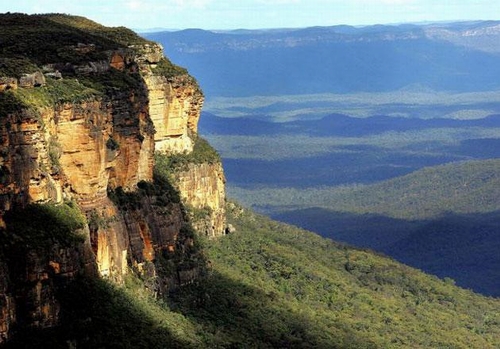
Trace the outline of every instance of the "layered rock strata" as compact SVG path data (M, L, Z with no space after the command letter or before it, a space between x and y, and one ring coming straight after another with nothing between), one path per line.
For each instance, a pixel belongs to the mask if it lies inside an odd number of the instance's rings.
M191 217L196 230L204 234L210 238L217 237L224 234L226 228L225 195L225 178L221 163L203 163L201 164L190 164L186 170L177 173L177 186L182 198L191 210Z
M58 288L79 275L100 276L121 283L125 274L132 269L150 280L149 288L156 294L166 293L172 288L192 282L203 262L196 248L190 226L191 220L204 235L217 236L224 233L224 177L220 164L196 164L183 171L176 180L181 200L167 187L153 182L154 153L185 154L192 152L203 96L194 79L164 58L161 46L140 39L127 32L122 33L124 37L132 37L135 42L130 45L109 42L115 31L102 27L102 34L90 33L86 38L87 42L61 43L60 51L74 58L72 63L61 57L61 61L46 61L29 73L13 76L2 76L3 66L9 66L9 57L1 57L0 72L0 221L5 242L0 252L0 343L9 338L14 326L52 327L58 323L60 306L56 295ZM21 212L34 203L56 205L73 201L86 217L85 226L78 231L84 238L68 245L60 243L56 237L51 237L48 245L37 245L21 230L16 231L8 218L8 212ZM31 17L51 28L52 21L77 22L82 19L55 15ZM186 206L210 210L208 220L194 220L186 215ZM6 23L20 17L25 24L28 15L7 15ZM12 57L17 60L20 54L14 41ZM78 41L83 29L78 26ZM27 57L37 64L42 60ZM159 264L169 262L169 269Z

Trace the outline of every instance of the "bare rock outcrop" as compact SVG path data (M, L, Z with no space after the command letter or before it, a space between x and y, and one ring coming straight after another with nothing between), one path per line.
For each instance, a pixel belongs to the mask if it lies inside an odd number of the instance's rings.
M57 48L66 55L60 61L29 61L31 66L13 77L0 77L0 227L7 242L0 250L0 343L9 338L12 328L19 325L43 328L56 326L60 319L60 305L56 291L79 275L106 278L120 284L131 269L149 281L148 288L155 294L167 293L170 289L194 282L205 261L195 243L195 230L210 237L220 236L225 230L225 179L220 162L194 163L176 174L175 182L178 194L168 185L155 183L153 176L155 151L171 154L188 154L192 152L197 133L197 125L203 103L203 95L194 79L184 70L171 64L164 56L162 46L136 38L134 44L124 45L120 40L110 45L110 36L103 38L92 33L86 42L64 43ZM10 212L22 213L34 204L54 205L55 221L67 218L58 214L57 208L69 204L85 216L83 225L77 229L81 239L63 243L52 237L31 241L32 237L7 219ZM2 57L1 75L18 66L20 52L14 47L12 57Z
M40 71L38 71L31 74L24 74L19 80L19 86L25 88L30 88L37 87L45 85L46 82L45 77Z
M190 164L185 171L180 171L177 175L177 185L182 198L186 204L191 210L193 224L197 231L211 238L220 236L225 233L226 225L225 200L225 178L221 163L204 163L200 164Z
M220 161L194 162L177 172L171 183L160 181L154 176L155 152L189 156L193 151L197 137L197 125L204 99L198 84L185 70L174 65L164 57L162 46L147 41L122 28L107 28L78 17L59 15L33 16L41 30L22 36L22 28L32 17L20 14L5 14L6 23L14 24L14 29L3 28L6 40L0 59L0 344L9 339L15 328L44 328L56 326L60 322L61 304L57 292L80 276L105 278L120 285L128 272L140 274L150 292L160 295L194 281L206 265L197 240L197 232L214 238L225 232L225 180ZM25 46L39 48L27 52ZM47 35L56 41L47 43ZM17 45L24 40L30 41L25 45Z

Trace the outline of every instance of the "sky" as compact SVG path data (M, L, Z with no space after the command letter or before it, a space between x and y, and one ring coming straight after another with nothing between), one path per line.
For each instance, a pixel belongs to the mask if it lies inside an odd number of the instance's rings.
M0 3L0 12L47 13L63 13L84 16L107 26L124 26L138 30L155 28L178 29L196 28L207 29L235 29L296 28L314 26L326 26L343 24L354 25L389 24L412 22L468 20L500 20L500 4L495 0L42 0L13 0Z

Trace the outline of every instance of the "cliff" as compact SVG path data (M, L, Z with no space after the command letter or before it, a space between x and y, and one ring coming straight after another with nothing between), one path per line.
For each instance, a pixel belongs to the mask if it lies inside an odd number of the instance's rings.
M178 173L178 187L183 200L188 203L192 208L192 217L193 225L197 231L203 232L207 237L216 237L226 228L225 203L225 179L222 167L220 162L212 163L190 164L187 170Z
M172 64L164 56L160 45L144 40L125 28L107 28L83 18L63 15L39 15L1 14L0 24L3 52L0 56L0 212L2 248L0 252L0 343L11 335L13 326L52 327L59 321L58 290L79 275L101 276L122 283L124 275L132 270L146 280L152 292L158 294L191 282L204 267L204 261L197 244L193 225L203 235L214 237L223 234L225 229L224 199L224 177L219 160L193 163L177 174L167 169L155 170L155 152L159 158L190 158L197 139L197 124L204 98L195 80L183 69Z

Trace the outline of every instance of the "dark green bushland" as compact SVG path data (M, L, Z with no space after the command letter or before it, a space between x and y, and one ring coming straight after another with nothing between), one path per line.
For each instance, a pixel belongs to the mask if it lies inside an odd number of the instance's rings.
M79 242L83 242L84 238L83 234L78 233L80 229L84 228L86 224L86 220L75 203L69 202L61 204L30 204L23 209L16 209L8 211L4 217L6 224L6 230L3 232L4 244L8 244L22 245L28 248L38 248L49 247L57 243L67 247Z

